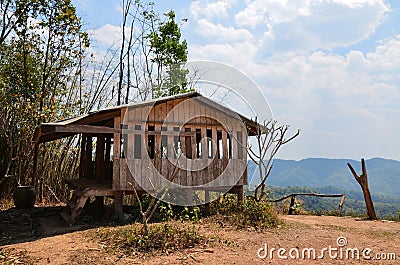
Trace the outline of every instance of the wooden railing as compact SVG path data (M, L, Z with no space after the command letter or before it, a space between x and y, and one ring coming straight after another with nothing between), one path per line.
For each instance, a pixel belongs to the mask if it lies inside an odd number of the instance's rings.
M341 197L341 200L338 207L338 215L341 216L342 216L342 209L346 196L345 194L325 194L307 193L294 193L287 195L279 199L273 200L269 200L272 202L279 202L284 200L288 198L292 198L291 199L290 205L288 213L289 215L293 214L295 199L296 196L305 196L324 197Z

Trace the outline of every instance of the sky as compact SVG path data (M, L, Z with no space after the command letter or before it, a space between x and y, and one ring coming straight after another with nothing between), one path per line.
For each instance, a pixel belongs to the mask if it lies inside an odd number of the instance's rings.
M278 154L279 158L299 160L310 157L365 159L376 157L400 160L400 1L396 0L207 0L183 1L161 0L155 2L155 8L161 14L174 9L178 20L184 18L188 20L181 28L183 38L188 41L188 60L206 60L224 63L244 73L255 82L266 98L276 120L281 124L290 124L291 132L301 129L301 135L282 148ZM121 25L121 5L119 0L72 0L93 39L105 45L111 45L120 36L118 32Z

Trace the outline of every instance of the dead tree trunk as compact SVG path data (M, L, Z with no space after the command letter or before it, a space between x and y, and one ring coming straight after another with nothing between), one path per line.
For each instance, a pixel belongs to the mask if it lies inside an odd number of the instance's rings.
M350 163L347 163L348 166L353 175L362 188L367 209L368 219L371 220L375 220L377 219L369 189L368 184L367 172L364 159L361 159L362 167L362 173L361 175L357 175L357 174L353 168Z

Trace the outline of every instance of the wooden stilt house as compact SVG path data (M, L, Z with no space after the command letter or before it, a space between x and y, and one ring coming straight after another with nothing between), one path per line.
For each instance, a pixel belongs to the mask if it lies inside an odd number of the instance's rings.
M193 192L205 192L204 198L208 200L210 191L237 193L240 200L243 195L243 185L247 185L247 153L246 148L247 138L256 132L257 124L241 115L195 92L183 94L95 111L82 116L50 123L43 123L35 130L34 139L35 145L74 135L80 135L80 157L79 176L75 179L64 179L75 190L62 215L68 223L74 222L89 197L94 195L101 205L104 196L114 197L114 208L117 214L122 214L123 196L136 190L139 194L148 193L152 194L167 186L172 191L176 190L185 191L187 203L191 203Z

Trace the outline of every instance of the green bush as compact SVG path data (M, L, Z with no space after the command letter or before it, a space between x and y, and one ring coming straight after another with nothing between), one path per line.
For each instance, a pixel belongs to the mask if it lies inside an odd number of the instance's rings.
M171 221L174 217L174 213L171 204L167 203L160 203L158 210L160 214L161 220L165 222L166 221Z
M133 255L137 252L148 252L157 251L168 252L188 248L204 242L205 238L197 232L194 226L181 226L166 223L162 224L155 224L150 226L149 229L148 235L143 235L141 226L136 224L115 228L104 228L97 230L96 237L109 246L112 251L129 255Z
M257 229L270 228L276 227L282 223L278 216L278 215L273 206L270 202L262 201L258 202L252 199L247 199L242 202L238 203L236 196L231 195L227 195L218 200L216 200L210 203L210 215L219 214L227 217L226 220L239 228L248 227L253 227Z
M194 223L198 222L200 218L200 208L196 206L192 207L189 207L185 206L182 211L178 215L181 222L188 221L190 220L191 221Z
M155 212L150 221L150 222L154 223L159 222L167 222L173 220L187 221L191 221L195 223L200 220L202 213L199 207L195 206L184 206L174 205L170 203L164 202L160 202ZM131 213L132 217L131 221L136 222L142 222L142 217L139 211L139 203L135 200L133 204L128 211ZM146 194L140 198L143 209L146 210L151 202L152 198L150 195Z

